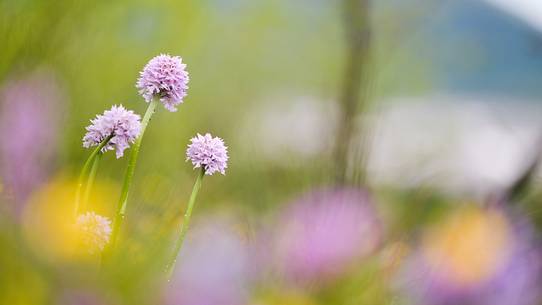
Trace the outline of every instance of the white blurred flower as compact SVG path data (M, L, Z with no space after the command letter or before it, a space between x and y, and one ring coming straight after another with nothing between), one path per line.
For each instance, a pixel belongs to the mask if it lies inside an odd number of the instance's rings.
M498 103L493 103L465 98L395 99L372 117L373 130L368 167L370 179L382 183L388 183L409 186L420 184L427 184L453 192L468 193L472 195L483 195L490 191L497 191L509 185L524 168L542 127L539 121L542 108L533 104L503 101Z
M528 24L542 32L542 2L539 0L513 0L515 1L507 0L484 0L493 5L494 5L500 9L517 17L523 20Z
M330 152L336 128L337 112L336 105L331 101L320 100L316 98L307 96L285 96L269 97L258 103L256 107L249 110L246 115L238 141L244 144L238 146L247 149L244 153L250 157L255 157L281 165L288 166L295 164L300 160L307 160Z

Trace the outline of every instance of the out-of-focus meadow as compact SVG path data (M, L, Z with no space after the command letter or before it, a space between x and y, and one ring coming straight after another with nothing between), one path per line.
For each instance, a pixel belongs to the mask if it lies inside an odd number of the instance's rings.
M542 228L542 197L538 165L542 146L542 8L537 0L506 1L496 0L322 0L78 1L0 0L0 305L55 304L308 305L345 304L541 305L542 254L539 239ZM103 235L79 236L73 229L74 201L80 170L91 151L82 145L85 128L96 115L120 103L143 117L147 104L134 85L147 61L162 53L181 56L190 77L188 94L176 113L159 106L148 127L141 148L118 242L104 263L101 251L85 247ZM209 132L224 139L230 157L226 174L205 177L193 214L193 220L170 280L166 271L197 173L186 159L185 149L195 134ZM112 151L103 154L86 209L114 219L131 148L119 160Z

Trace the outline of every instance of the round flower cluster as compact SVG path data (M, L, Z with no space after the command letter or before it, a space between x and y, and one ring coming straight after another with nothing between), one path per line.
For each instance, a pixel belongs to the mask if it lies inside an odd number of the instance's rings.
M87 148L94 146L98 146L103 140L112 135L113 136L108 143L104 146L103 151L116 149L116 158L122 157L125 149L129 147L130 143L134 143L139 135L141 128L140 116L130 110L126 110L122 105L118 106L114 105L110 110L106 110L103 115L97 115L95 119L91 120L92 124L86 127L87 132L83 138L83 146Z
M176 106L182 103L184 98L187 94L189 78L188 72L185 69L187 65L182 63L182 58L177 56L171 56L166 54L162 54L152 58L140 73L140 77L135 85L139 90L140 95L149 103L154 97L159 97L165 108L172 112L178 111Z
M111 221L107 217L101 216L93 212L88 212L79 216L76 223L81 243L86 249L89 254L96 254L102 252L109 241L112 231L111 226Z
M195 137L191 139L191 144L189 144L186 153L187 157L186 161L190 160L194 166L194 168L203 168L206 175L211 175L217 171L224 175L227 167L228 156L227 149L222 139L218 137L213 137L208 133L203 136L199 134Z

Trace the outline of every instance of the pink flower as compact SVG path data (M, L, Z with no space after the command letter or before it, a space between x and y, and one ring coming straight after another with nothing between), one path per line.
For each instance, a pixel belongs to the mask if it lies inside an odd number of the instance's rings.
M82 245L85 246L86 251L90 254L96 254L102 252L109 241L112 232L111 225L111 221L106 217L97 214L93 212L88 212L78 216L76 224L78 229Z
M217 171L224 175L227 167L228 156L227 149L222 139L218 137L213 137L208 133L203 136L199 134L195 137L191 139L191 144L189 144L186 153L187 157L186 161L190 160L194 166L194 168L203 168L206 175L211 175Z
M153 58L149 62L140 73L140 77L135 85L139 90L140 95L149 103L154 97L159 97L165 108L172 112L178 111L176 106L182 103L184 98L187 94L189 78L188 72L185 69L187 65L182 63L182 58L177 56L171 56L166 54L162 54Z
M87 132L83 139L83 146L87 148L97 146L105 139L112 134L113 136L106 146L104 147L103 151L116 149L116 158L122 157L125 149L129 147L130 143L134 143L139 135L141 128L140 116L130 110L126 110L122 105L118 106L114 105L110 110L106 110L103 115L97 115L95 119L91 120L92 124L86 127Z

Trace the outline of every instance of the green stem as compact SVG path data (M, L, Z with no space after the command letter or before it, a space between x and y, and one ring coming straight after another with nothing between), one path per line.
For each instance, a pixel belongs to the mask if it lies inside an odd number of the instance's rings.
M98 167L102 156L102 153L98 153L95 158L92 166L90 170L89 176L87 180L85 191L83 197L82 205L81 210L84 212L87 208L90 195L92 187L93 186Z
M85 162L78 178L78 180L75 198L74 216L76 217L79 213L80 205L81 193L84 179L88 171L90 166L93 162L96 157L100 153L103 148L111 139L114 135L111 135L106 138L94 149L89 157Z
M195 183L189 200L187 209L184 215L183 222L181 226L179 239L177 241L174 248L173 254L170 259L166 269L169 280L170 279L175 267L176 261L182 247L186 234L188 230L192 213L195 203L196 198L199 190L201 186L202 181L206 171L202 168L197 178Z
M128 166L125 174L122 188L113 225L113 229L109 249L111 251L115 248L118 238L119 232L125 217L126 210L129 192L131 186L139 152L143 137L147 126L159 102L159 98L155 98L150 102L142 121L140 134L133 146L130 155Z

